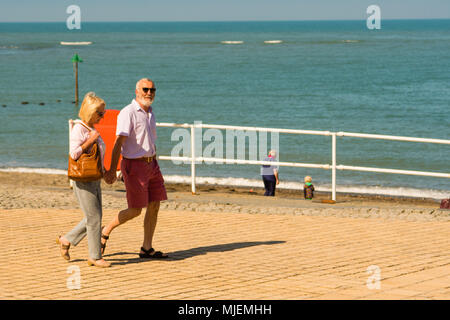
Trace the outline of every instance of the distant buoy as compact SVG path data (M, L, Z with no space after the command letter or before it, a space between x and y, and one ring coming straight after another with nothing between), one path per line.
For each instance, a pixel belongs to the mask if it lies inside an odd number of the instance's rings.
M41 106L46 104L42 102L38 104L41 105Z
M24 105L30 103L26 101L23 101L20 103Z

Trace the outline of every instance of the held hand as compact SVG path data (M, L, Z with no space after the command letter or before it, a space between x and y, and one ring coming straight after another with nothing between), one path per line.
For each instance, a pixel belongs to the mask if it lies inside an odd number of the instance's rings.
M104 178L105 183L110 184L111 184L110 178L108 174L109 171L105 171L103 175L103 180Z
M104 179L107 184L111 184L115 182L116 178L116 176L114 170L109 170L104 173Z
M111 170L109 171L110 173L111 178L111 183L117 182L116 181L117 179L116 172L115 170Z
M105 179L105 182L109 184L113 184L115 182L116 178L115 173L111 171L107 171Z

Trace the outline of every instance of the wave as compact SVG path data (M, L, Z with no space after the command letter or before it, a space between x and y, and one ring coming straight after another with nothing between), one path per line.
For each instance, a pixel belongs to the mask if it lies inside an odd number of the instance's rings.
M336 192L340 193L374 195L380 195L396 197L408 197L434 199L438 200L449 197L449 191L426 189L421 189L402 187L385 187L356 185L336 185ZM257 179L237 178L200 177L196 177L196 184L207 184L229 186L254 187L263 187L262 181ZM182 183L191 184L191 176L164 175L164 180L173 183ZM285 181L276 186L278 189L303 190L303 183L289 181ZM332 190L331 185L315 185L315 190L319 192L331 192Z
M266 44L279 44L283 42L282 40L267 40L263 42Z
M289 44L303 45L340 45L344 43L363 43L367 41L365 40L353 40L349 39L339 40L338 39L334 40L312 40L306 39L304 40L291 40L290 39Z
M14 45L0 45L0 49L19 49L19 47Z
M61 45L74 46L85 45L89 45L93 43L89 41L79 42L69 42L61 41L60 43Z
M242 44L245 42L243 41L221 41L222 44Z
M358 185L337 185L336 190L339 193L388 196L395 197L402 197L421 198L439 200L449 197L450 191L429 189L423 189L404 187L387 187ZM263 187L262 181L258 179L253 179L230 177L226 178L214 177L196 177L196 184L201 185L213 185L243 187ZM67 170L43 168L33 168L18 167L14 168L0 168L1 172L35 173L46 174L50 174L67 175ZM173 175L164 175L164 180L169 183L176 183L191 184L191 176ZM303 183L292 181L283 181L276 187L282 189L299 190L303 190ZM332 192L331 185L323 184L315 184L315 190L319 192Z
M15 44L9 45L0 45L0 50L20 50L27 51L34 50L49 49L58 47L56 43L25 43L23 44L18 44L20 45Z
M67 174L67 170L56 169L42 168L33 168L17 167L15 168L0 168L1 173L2 172L10 172L27 173L31 173L50 174L55 174L59 175L63 174Z

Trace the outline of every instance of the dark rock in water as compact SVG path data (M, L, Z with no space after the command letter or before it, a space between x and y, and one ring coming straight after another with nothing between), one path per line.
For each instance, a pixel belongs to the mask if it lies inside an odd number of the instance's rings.
M46 104L42 102L38 104L41 105L41 106Z
M2 107L4 107L4 108L8 105L3 104Z
M76 102L77 101L72 101L72 104L75 104Z
M59 99L57 99L56 102L61 102L61 100Z
M22 101L21 104L24 104L22 105L27 104L30 102L24 101Z

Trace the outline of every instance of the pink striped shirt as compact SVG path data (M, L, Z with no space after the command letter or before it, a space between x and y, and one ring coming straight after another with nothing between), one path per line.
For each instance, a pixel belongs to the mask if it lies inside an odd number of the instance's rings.
M121 110L117 118L116 136L126 136L128 137L122 146L121 152L123 157L133 159L143 157L150 157L156 155L156 150L155 143L157 138L156 131L156 121L151 106L148 112L144 111L136 100L134 98L132 102Z

